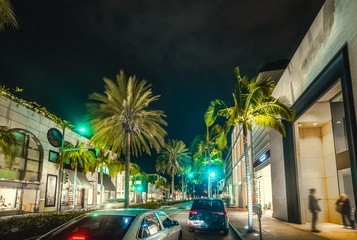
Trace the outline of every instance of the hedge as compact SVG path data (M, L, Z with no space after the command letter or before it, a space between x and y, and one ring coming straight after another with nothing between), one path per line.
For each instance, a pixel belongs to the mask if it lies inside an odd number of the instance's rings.
M47 213L35 215L20 216L16 216L2 220L0 220L0 239L23 239L35 236L41 235L67 222L72 219L84 214L90 211L69 211L71 212L53 213Z

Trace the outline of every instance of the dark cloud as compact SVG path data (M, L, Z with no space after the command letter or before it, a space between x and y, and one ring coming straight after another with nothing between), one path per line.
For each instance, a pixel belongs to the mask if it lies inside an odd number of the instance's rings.
M103 90L103 76L114 78L116 73L122 69L128 74L135 74L151 83L155 93L161 95L161 100L153 106L162 109L167 113L169 137L182 139L188 144L196 134L204 131L203 115L210 100L215 98L230 99L234 81L233 68L239 65L244 73L253 76L258 65L262 63L291 58L324 1L294 0L250 0L199 0L161 0L135 0L51 0L35 0L29 1L13 0L15 11L18 16L20 29L0 34L0 81L11 87L19 86L25 89L24 94L41 103L62 117L78 124L84 121L85 105L90 93ZM148 164L142 163L148 171L153 171L153 158L144 158Z

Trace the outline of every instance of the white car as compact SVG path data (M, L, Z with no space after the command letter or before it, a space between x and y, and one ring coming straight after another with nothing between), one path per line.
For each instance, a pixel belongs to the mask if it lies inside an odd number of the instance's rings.
M164 212L156 210L138 209L119 209L117 210L100 210L84 214L70 221L42 236L37 239L41 240L115 240L119 239L130 240L146 239L155 240L163 239L172 240L182 240L182 230L178 221L170 219Z

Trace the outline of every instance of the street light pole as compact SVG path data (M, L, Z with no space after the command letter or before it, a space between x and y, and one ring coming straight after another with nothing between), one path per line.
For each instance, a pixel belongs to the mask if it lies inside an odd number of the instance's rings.
M60 165L59 174L58 189L58 194L57 209L57 213L60 212L61 208L62 193L63 181L63 156L64 140L66 124L64 122L63 124L63 128L62 137L60 153Z

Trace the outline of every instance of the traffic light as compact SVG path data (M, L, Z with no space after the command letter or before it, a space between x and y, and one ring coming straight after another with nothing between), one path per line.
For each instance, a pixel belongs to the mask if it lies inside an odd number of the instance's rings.
M136 191L141 192L142 190L142 186L141 185L137 185L136 187Z
M189 176L190 177L194 176L193 175L190 171Z
M216 174L213 170L210 174L211 177L214 178L215 178Z

